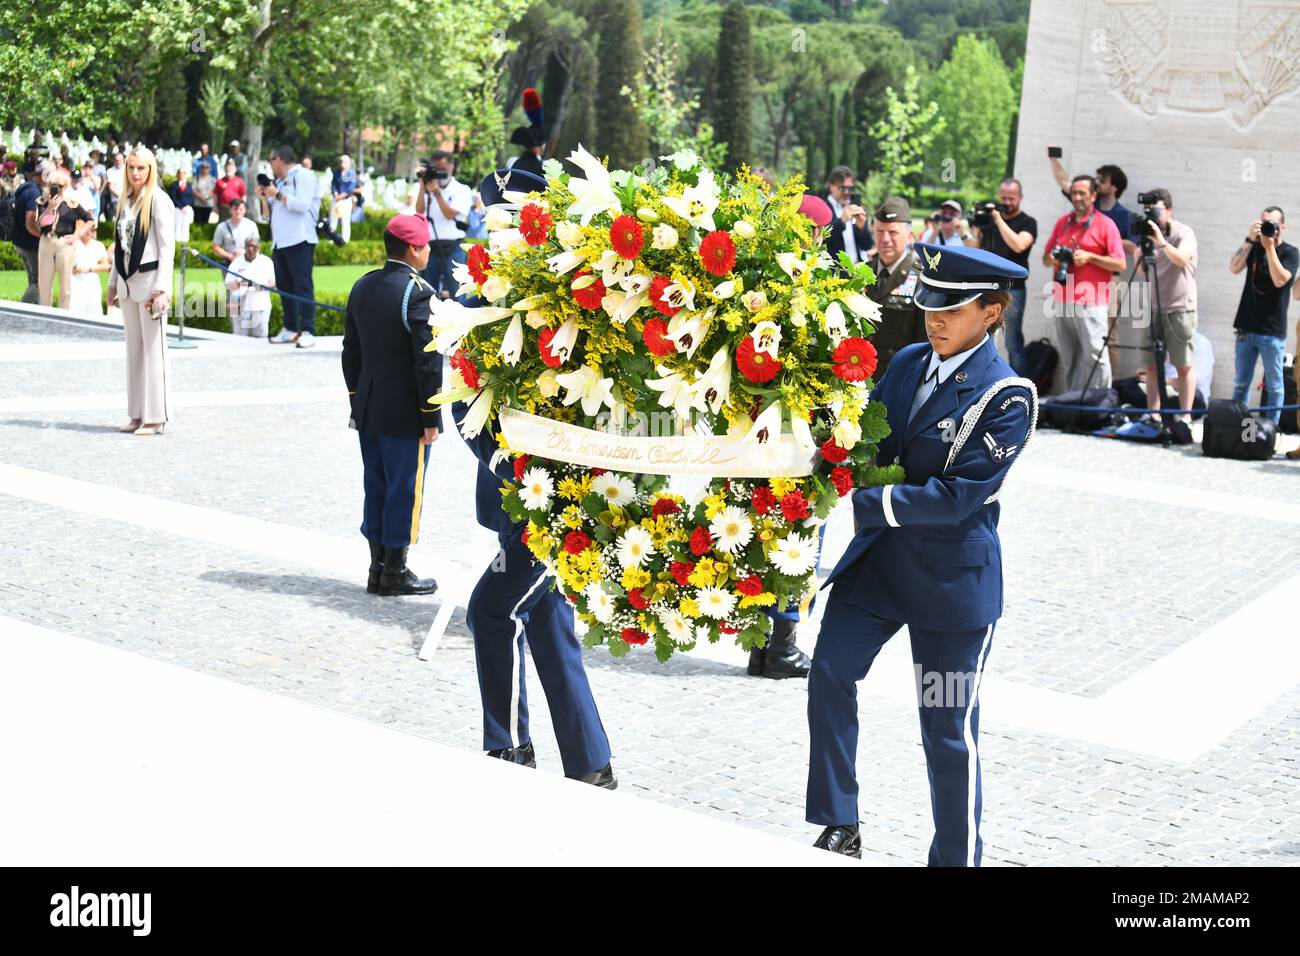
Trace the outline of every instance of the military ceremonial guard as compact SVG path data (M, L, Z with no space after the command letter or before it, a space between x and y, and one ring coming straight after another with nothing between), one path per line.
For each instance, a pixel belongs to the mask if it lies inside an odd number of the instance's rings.
M390 220L383 237L388 258L383 268L367 273L353 286L347 304L341 364L351 400L352 421L358 430L364 469L364 505L361 531L371 545L367 591L383 595L430 594L438 588L435 580L419 578L406 567L408 547L418 539L425 472L432 442L437 440L442 424L441 411L427 402L441 387L443 355L424 349L433 340L429 323L432 288L421 276L429 255L427 222L419 215L399 215Z
M532 768L538 765L529 729L524 662L525 639L543 686L565 773L567 777L610 790L617 787L610 760L610 747L586 675L572 608L522 541L525 523L514 523L502 508L501 481L516 477L510 459L501 452L489 427L465 440L478 461L476 485L476 516L480 524L498 534L500 552L478 581L467 606L467 624L473 638L484 716L483 748L489 756ZM523 193L545 189L545 180L516 168L490 174L479 187L485 207L505 203L505 191ZM452 414L459 430L469 406L453 404Z
M1001 324L1011 282L1026 275L1024 268L983 250L918 244L914 248L923 266L914 299L925 313L929 344L912 344L899 351L872 396L886 403L891 433L880 445L880 462L901 464L907 474L904 483L857 490L852 498L857 532L826 582L832 586L809 677L810 762L805 818L825 828L815 845L837 853L861 857L856 759L858 748L857 687L885 642L906 624L920 681L918 702L922 741L928 766L935 833L929 852L930 865L980 865L981 779L977 747L980 686L1003 596L997 491L1033 431L1038 406L1033 384L1016 376L998 353L991 335Z
M527 88L522 93L522 107L530 125L515 128L512 132L510 143L522 147L522 151L515 161L511 168L521 172L527 172L544 180L541 156L546 146L547 138L544 126L544 112L541 98L534 88Z

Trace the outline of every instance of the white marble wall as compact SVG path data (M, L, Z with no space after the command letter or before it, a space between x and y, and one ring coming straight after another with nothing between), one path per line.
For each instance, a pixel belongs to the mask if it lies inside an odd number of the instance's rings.
M1063 147L1069 173L1090 173L1103 162L1121 165L1130 181L1121 203L1136 211L1138 192L1164 186L1173 194L1176 217L1195 229L1201 250L1198 267L1199 323L1215 348L1214 398L1230 396L1233 372L1233 320L1244 277L1228 273L1229 258L1265 205L1281 205L1290 219L1287 240L1300 245L1300 80L1300 2L1253 0L1032 0L1015 168L1025 187L1025 209L1040 221L1040 242L1035 245L1026 320L1026 338L1049 334L1050 325L1042 310L1042 292L1050 283L1050 271L1038 263L1053 222L1070 209L1052 178L1045 147L1049 142ZM1300 304L1292 301L1287 351L1293 351ZM1118 374L1131 374L1140 353L1125 350ZM1132 322L1120 321L1120 341L1136 342Z

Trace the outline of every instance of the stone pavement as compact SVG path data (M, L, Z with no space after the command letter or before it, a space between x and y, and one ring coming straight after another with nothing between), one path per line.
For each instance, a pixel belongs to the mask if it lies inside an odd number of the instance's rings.
M125 375L118 331L0 315L0 617L50 628L465 748L477 750L481 731L473 653L460 609L430 662L415 658L437 605L434 599L377 599L363 593L366 549L358 533L361 470L333 340L310 351L273 347L238 348L212 335L197 350L171 353L173 421L157 440L120 435ZM1296 633L1289 616L1277 615L1241 634L1241 661L1270 663L1258 675L1232 668L1232 656L1170 677L1168 661L1197 658L1208 633L1270 607L1300 571L1300 466L1280 458L1253 464L1203 459L1198 450L1159 449L1040 431L1004 491L1002 528L1008 584L1005 613L996 630L982 704L985 861L989 864L1293 864L1299 861L1300 671L1280 640ZM617 661L601 648L587 652L588 668L624 792L804 842L816 835L801 814L806 766L805 684L748 679L740 652L717 647L661 665L644 652ZM866 853L876 863L923 863L932 828L905 640L900 635L862 686L860 772ZM412 550L412 566L446 581L477 566L493 542L472 520L472 461L453 433L432 449L420 543ZM1067 727L1054 718L1075 708L1142 726L1223 709L1227 700L1238 710L1173 748ZM530 671L533 733L543 774L560 772L540 685ZM287 562L266 544L279 533L307 535L321 550ZM246 539L215 541L200 528L224 518L260 530ZM837 554L852 532L846 508L833 516L826 551ZM1135 681L1146 690L1145 709L1116 710ZM333 558L334 549L355 549L355 575ZM816 614L802 629L805 650L815 644Z

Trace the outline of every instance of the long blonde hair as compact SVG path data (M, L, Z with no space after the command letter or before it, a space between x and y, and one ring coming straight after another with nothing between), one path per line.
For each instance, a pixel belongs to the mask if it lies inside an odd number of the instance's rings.
M123 202L119 203L118 218L120 219L127 204L125 200L132 199L139 216L139 228L143 234L147 234L150 226L152 204L159 177L156 159L152 151L142 145L137 145L127 155L128 164L131 157L138 157L147 164L149 171L144 185L137 196L128 173L124 175L124 187Z

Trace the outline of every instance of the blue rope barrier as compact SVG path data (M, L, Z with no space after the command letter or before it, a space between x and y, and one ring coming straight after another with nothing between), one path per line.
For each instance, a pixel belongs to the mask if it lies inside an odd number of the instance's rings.
M240 280L259 287L279 296L291 298L300 301L314 304L317 308L330 310L338 312L346 312L345 308L324 303L293 293L288 293L273 287L262 284L241 275L236 275ZM224 275L229 274L230 268L204 255L191 247L187 247L189 253L219 269Z
M1134 414L1144 415L1156 413L1149 408L1132 406L1115 406L1111 407L1078 405L1052 402L1039 402L1039 409L1050 409L1127 415ZM1290 405L1249 407L1247 411L1251 413L1294 410L1300 410L1300 405ZM1166 408L1161 410L1161 414L1167 415L1186 414L1204 414L1208 412L1208 406L1196 406L1185 412L1179 409Z

